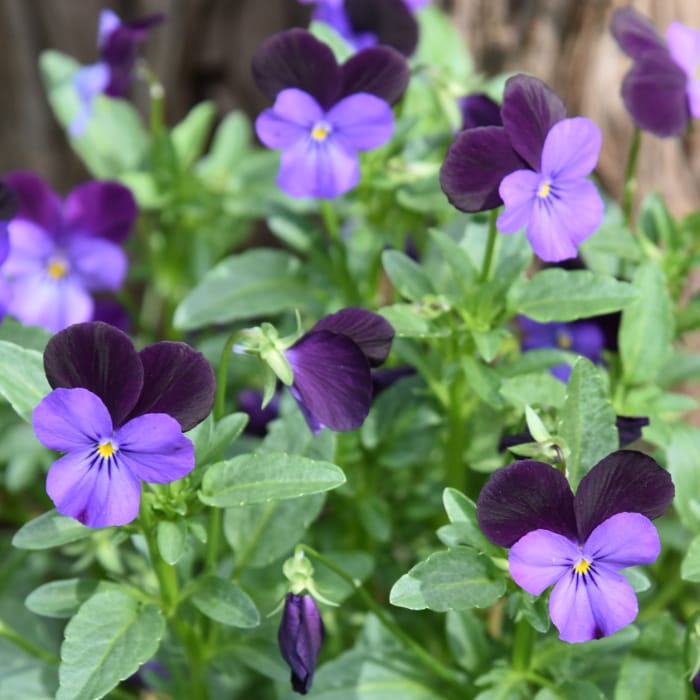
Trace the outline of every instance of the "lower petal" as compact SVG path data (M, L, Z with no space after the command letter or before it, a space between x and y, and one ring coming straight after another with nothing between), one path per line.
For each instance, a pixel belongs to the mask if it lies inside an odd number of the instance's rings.
M140 483L118 459L103 460L96 456L94 448L68 453L52 465L49 471L46 484L47 492L60 513L74 518L89 527L96 528L123 525L135 519L139 512L141 487Z

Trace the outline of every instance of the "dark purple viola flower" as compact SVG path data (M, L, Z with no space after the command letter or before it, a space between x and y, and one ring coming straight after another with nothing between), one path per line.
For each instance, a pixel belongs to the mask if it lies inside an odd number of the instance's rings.
M278 417L279 413L279 394L275 394L266 406L262 408L263 398L263 393L252 389L246 389L239 392L238 397L238 406L240 410L248 414L249 419L244 430L245 433L261 437L267 435L267 427L270 422Z
M93 320L107 323L126 333L130 332L131 322L127 309L114 299L100 298L95 300L94 305Z
M44 365L48 381L54 390L34 408L32 422L37 437L45 447L67 453L53 464L47 476L47 491L60 513L73 517L89 527L104 527L129 523L138 515L142 482L166 483L183 477L194 468L194 451L191 441L182 434L202 421L209 413L214 402L215 382L213 369L202 355L184 343L160 341L137 352L128 336L112 326L98 321L73 325L53 336L44 351Z
M312 596L305 594L299 595L289 592L286 596L284 609L278 633L279 646L282 656L291 668L291 680L293 691L305 695L310 690L324 636L324 626L317 606Z
M667 30L665 42L653 25L633 7L629 6L617 10L612 17L611 30L621 49L636 62L623 79L621 92L626 108L639 127L660 137L681 135L688 127L691 117L700 118L700 81L694 76L700 59L700 33L677 22L671 23Z
M137 44L145 40L150 30L165 19L162 14L151 15L131 22L124 22L112 11L107 9L100 12L98 32L98 48L101 59L98 63L81 68L75 75L73 80L80 100L80 110L69 128L71 136L82 136L91 115L93 102L98 93L117 98L126 96L137 55Z
M535 349L556 348L573 352L586 357L594 363L600 363L602 359L601 355L605 340L603 332L599 325L593 320L584 320L567 323L556 322L542 323L537 322L524 316L518 316L518 322L522 332L521 348L524 352ZM571 373L571 366L567 363L554 367L550 370L553 375L562 381L567 382Z
M660 552L659 536L650 520L663 514L673 499L674 488L670 475L648 456L636 451L622 450L605 457L581 480L575 497L563 474L547 464L524 459L496 471L484 487L477 502L477 519L486 536L497 545L510 548L509 569L516 583L533 595L540 595L548 586L555 585L549 600L550 616L562 640L575 643L611 635L634 620L638 610L636 597L631 586L619 571L630 566L652 563Z
M388 355L394 335L393 327L380 315L360 308L348 307L323 318L293 345L285 351L285 356L291 367L294 376L290 391L297 401L312 432L316 435L324 426L336 431L347 431L356 429L363 423L369 411L372 397L372 379L370 369L382 363Z
M471 129L484 126L502 126L501 109L500 105L483 93L476 93L465 96L459 100L459 105L462 116L462 129Z
M642 438L642 428L650 424L649 418L642 416L618 416L616 418L616 426L618 431L619 441L619 446L622 448Z
M126 239L137 216L137 205L129 189L116 182L90 181L74 189L63 202L38 176L28 172L13 172L5 178L17 196L18 206L17 214L9 224L10 253L2 268L11 288L11 298L7 311L24 323L43 326L51 331L57 331L71 324L91 320L94 312L93 292L119 290L126 273L127 258L120 244Z

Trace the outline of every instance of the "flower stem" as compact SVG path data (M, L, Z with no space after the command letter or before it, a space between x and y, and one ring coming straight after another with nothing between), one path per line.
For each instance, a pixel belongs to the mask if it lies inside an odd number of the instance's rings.
M484 256L480 280L482 283L487 281L489 279L497 237L497 233L496 222L498 214L498 209L494 209L489 212L489 232L486 250Z
M236 331L227 338L223 349L217 372L217 385L216 394L213 412L213 417L216 422L224 416L225 410L225 400L228 370L228 365L236 339L240 336L240 331Z
M59 665L60 659L49 651L38 646L21 636L10 627L0 620L0 637L6 639L30 655L46 663L54 665Z
M624 188L623 203L623 213L625 222L629 228L632 222L632 211L637 184L636 173L637 164L641 140L641 131L637 126L635 128L626 167Z
M526 619L522 618L517 622L515 630L515 636L513 648L512 663L514 669L523 672L529 671L535 637L535 631Z
M337 215L333 206L328 200L319 200L319 206L325 227L330 239L330 243L328 253L334 278L339 284L347 305L359 305L361 301L356 284L349 269L346 247L340 235L340 230Z
M301 543L298 547L327 568L335 573L350 585L359 596L368 609L374 614L389 632L406 646L424 666L441 679L463 690L464 684L453 670L436 659L426 650L399 627L363 587L360 582L330 560L309 546Z
M174 613L178 600L178 585L176 573L174 567L165 562L160 555L156 539L156 527L152 517L150 502L145 498L141 508L140 517L141 530L146 541L150 558L158 581L161 599L161 606L166 617L170 617Z

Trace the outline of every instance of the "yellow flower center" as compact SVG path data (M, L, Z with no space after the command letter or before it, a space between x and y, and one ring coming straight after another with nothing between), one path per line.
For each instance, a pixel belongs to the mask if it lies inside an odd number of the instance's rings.
M583 557L574 565L574 571L578 574L583 575L587 573L591 567L591 563Z
M558 332L556 338L556 342L558 347L562 349L569 350L572 346L572 339L567 333L563 332Z
M540 187L537 193L537 196L542 199L547 198L550 193L551 187L550 183L545 181Z
M115 454L118 451L118 447L109 440L106 440L99 443L97 447L97 451L100 456L104 458L109 458Z
M321 142L325 140L328 136L331 130L331 126L323 122L318 122L320 123L315 124L311 132L311 137L316 141Z
M63 258L53 258L48 261L46 271L49 277L55 280L59 280L63 278L67 275L69 268L68 264Z

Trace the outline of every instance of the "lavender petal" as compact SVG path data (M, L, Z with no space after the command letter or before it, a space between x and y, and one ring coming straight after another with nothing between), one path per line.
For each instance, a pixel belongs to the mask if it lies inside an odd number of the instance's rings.
M624 512L612 516L596 527L588 538L583 548L583 555L591 558L597 562L603 562L608 566L616 570L637 565L653 563L661 552L661 544L657 530L648 518L638 513Z

